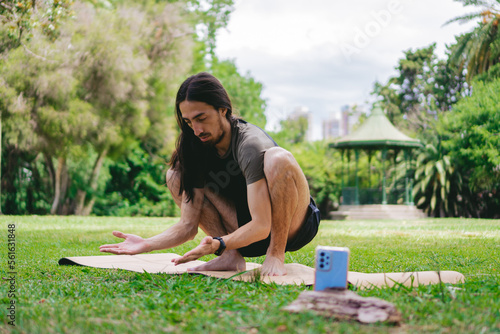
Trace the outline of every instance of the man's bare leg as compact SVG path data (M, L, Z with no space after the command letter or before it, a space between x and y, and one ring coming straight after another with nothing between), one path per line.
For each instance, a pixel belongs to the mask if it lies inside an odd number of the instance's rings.
M265 154L264 161L264 171L268 184L272 208L272 220L270 245L267 251L265 260L262 267L262 275L278 276L287 274L284 265L284 258L287 241L293 239L297 234L305 220L310 199L309 188L305 177L300 167L291 153L281 148L270 148Z
M233 232L238 228L236 211L230 203L224 200L209 189L204 189L205 197L201 215L201 219L199 223L200 228L209 236L223 236ZM236 250L227 250L220 256L202 265L189 269L193 271L240 271L245 270L246 266L243 256ZM180 188L179 175L171 169L167 173L167 185L177 205L181 208L182 198L179 194L179 186Z

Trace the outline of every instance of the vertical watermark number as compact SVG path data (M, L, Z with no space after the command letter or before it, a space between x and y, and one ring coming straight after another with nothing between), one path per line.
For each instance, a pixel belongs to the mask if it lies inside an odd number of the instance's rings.
M8 283L8 295L9 303L7 309L7 314L8 324L15 327L16 313L16 278L17 274L16 267L16 228L15 224L8 224L7 228L7 253L8 251L7 262L8 268L7 272L8 276L6 279Z

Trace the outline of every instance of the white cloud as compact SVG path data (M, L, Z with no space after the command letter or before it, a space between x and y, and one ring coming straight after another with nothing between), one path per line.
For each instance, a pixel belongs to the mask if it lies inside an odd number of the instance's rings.
M339 111L342 105L355 103L362 104L367 100L375 80L384 81L393 73L398 60L406 49L424 47L436 42L439 55L444 56L445 45L454 42L454 36L469 30L474 25L461 26L457 24L442 26L450 18L470 12L471 8L464 8L458 3L448 0L433 1L427 0L356 0L348 2L325 0L236 0L236 8L231 17L227 31L221 31L218 36L217 53L221 58L234 58L241 72L249 72L265 86L263 94L268 100L268 114L271 122L275 122L278 117L282 118L296 106L307 106L312 111L316 127L333 112Z

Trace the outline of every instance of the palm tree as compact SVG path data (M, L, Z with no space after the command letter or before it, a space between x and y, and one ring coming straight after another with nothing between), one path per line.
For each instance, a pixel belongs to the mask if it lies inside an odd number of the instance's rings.
M474 6L481 7L480 11L453 18L445 23L445 25L454 22L464 23L473 20L480 19L479 26L472 31L457 37L457 42L451 48L450 62L458 66L460 72L465 68L467 69L466 80L470 83L473 77L477 75L485 72L494 65L500 63L500 47L497 46L500 42L500 35L498 30L498 26L500 22L500 0L455 0L463 3L464 6Z
M416 205L426 211L429 216L434 216L438 217L447 216L457 216L464 212L462 195L460 195L462 187L462 179L461 175L452 164L449 156L445 154L440 144L436 145L428 144L423 152L417 157L417 167L415 173L415 178L416 182L413 190L413 194L417 202Z

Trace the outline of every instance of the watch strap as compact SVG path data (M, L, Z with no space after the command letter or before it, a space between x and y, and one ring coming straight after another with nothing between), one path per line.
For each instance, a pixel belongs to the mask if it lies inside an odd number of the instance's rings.
M213 239L215 239L219 241L220 242L220 246L214 254L218 256L222 255L226 248L226 245L222 237L213 237Z

